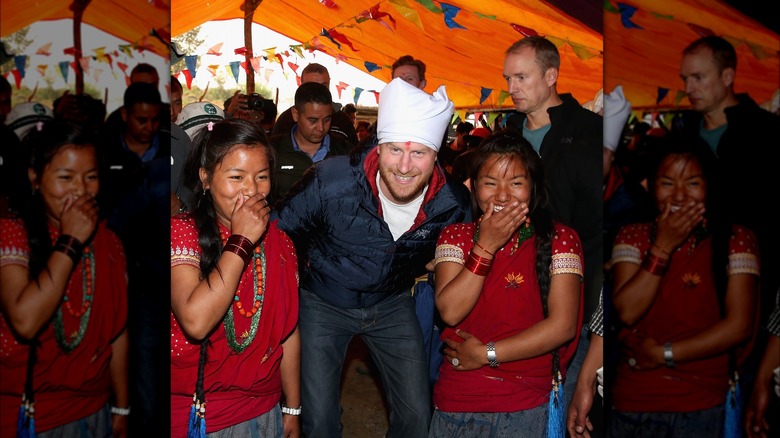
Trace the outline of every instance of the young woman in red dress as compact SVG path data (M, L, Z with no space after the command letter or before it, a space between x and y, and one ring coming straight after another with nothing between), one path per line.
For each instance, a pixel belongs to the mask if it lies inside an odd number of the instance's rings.
M96 198L100 187L98 157L95 144L88 134L76 126L50 122L32 131L24 141L33 153L28 172L33 194L27 206L18 215L0 218L0 377L0 436L15 436L17 426L24 437L33 427L38 437L60 436L126 437L129 410L127 372L127 294L125 255L120 239L99 220Z
M239 436L300 437L300 347L297 327L298 309L297 257L291 240L269 220L274 156L263 131L251 122L229 119L205 126L195 138L193 150L185 167L185 179L196 192L195 207L192 212L171 219L171 436Z

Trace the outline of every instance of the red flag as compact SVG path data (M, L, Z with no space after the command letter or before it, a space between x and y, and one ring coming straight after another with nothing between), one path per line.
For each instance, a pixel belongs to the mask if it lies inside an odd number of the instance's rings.
M341 99L341 94L343 90L349 86L350 85L342 81L340 81L336 86L336 87L338 94L339 99Z
M126 73L126 69L128 68L128 65L121 62L117 62L117 64L122 71Z
M516 24L512 23L511 26L514 30L518 32L527 37L530 36L539 36L539 34L533 29Z
M189 70L182 70L182 72L181 73L185 76L186 84L189 90L190 88L191 90L192 77L191 72L190 74Z
M241 55L246 54L248 50L244 47L242 47L234 50L234 53L237 55Z
M15 83L17 90L20 89L22 77L21 76L21 72L16 69L14 69L10 72L14 75Z
M299 67L298 65L292 62L288 62L288 65L293 72L297 75L297 70Z
M352 44L350 40L344 35L340 33L334 29L332 29L328 31L329 35L335 40L347 45L354 51L358 51Z

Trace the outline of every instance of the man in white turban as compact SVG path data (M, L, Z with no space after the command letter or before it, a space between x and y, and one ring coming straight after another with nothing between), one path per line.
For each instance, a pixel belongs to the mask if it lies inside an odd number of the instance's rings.
M301 342L301 399L305 405L302 409L301 424L306 438L341 436L339 392L344 355L353 336L360 335L369 349L381 375L390 411L390 426L386 437L426 437L432 413L428 361L411 291L417 277L427 275L425 265L433 259L437 238L444 227L453 223L471 221L469 194L464 185L447 182L442 167L436 165L436 156L454 108L442 86L432 95L396 78L381 91L378 116L378 146L353 152L353 156L338 156L316 163L291 190L273 215L278 227L289 235L297 249L300 269L299 327ZM288 406L287 415L295 415L297 406Z

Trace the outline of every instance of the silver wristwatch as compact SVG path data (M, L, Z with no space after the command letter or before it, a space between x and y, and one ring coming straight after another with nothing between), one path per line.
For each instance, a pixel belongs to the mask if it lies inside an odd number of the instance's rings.
M673 357L672 346L671 342L667 342L664 344L664 348L663 353L665 362L668 367L673 368L675 367L675 365Z
M495 368L499 366L499 362L497 360L495 348L495 345L493 341L491 341L486 344L487 346L487 355L488 363L491 368Z

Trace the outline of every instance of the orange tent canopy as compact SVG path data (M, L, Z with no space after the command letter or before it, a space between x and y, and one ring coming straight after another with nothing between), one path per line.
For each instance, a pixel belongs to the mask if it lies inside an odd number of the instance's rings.
M369 73L388 83L391 78L391 65L398 58L407 54L426 62L427 91L431 92L444 83L447 87L448 95L458 109L489 109L512 108L503 77L504 52L510 45L524 36L522 32L534 32L547 37L558 45L562 60L558 92L570 92L582 103L593 100L603 84L603 36L544 1L534 0L512 1L453 0L443 3L426 0L262 0L254 13L253 21L304 44L303 50L317 48L364 71L378 67ZM171 35L179 35L209 21L243 18L242 1L228 0L173 0L171 6ZM253 41L255 56L270 48L261 41Z
M717 0L682 0L671 2L660 2L652 0L621 0L622 4L636 9L629 18L630 10L625 8L619 12L616 1L610 1L611 10L607 10L604 15L605 50L607 59L605 66L605 92L610 92L621 83L627 99L631 102L634 109L668 109L690 107L679 75L679 66L682 50L691 42L702 36L708 30L729 40L736 47L738 59L735 89L737 93L748 92L757 103L761 104L771 99L780 86L780 36L729 6ZM659 95L659 89L668 90L665 96Z
M165 58L169 58L169 46L152 35L153 28L166 40L170 40L170 25L169 0L131 0L127 1L113 0L92 0L84 11L83 22L128 42L147 49ZM40 21L73 18L73 11L69 8L73 1L51 0L37 0L33 2L21 0L3 0L0 4L0 36L9 35L33 23Z

